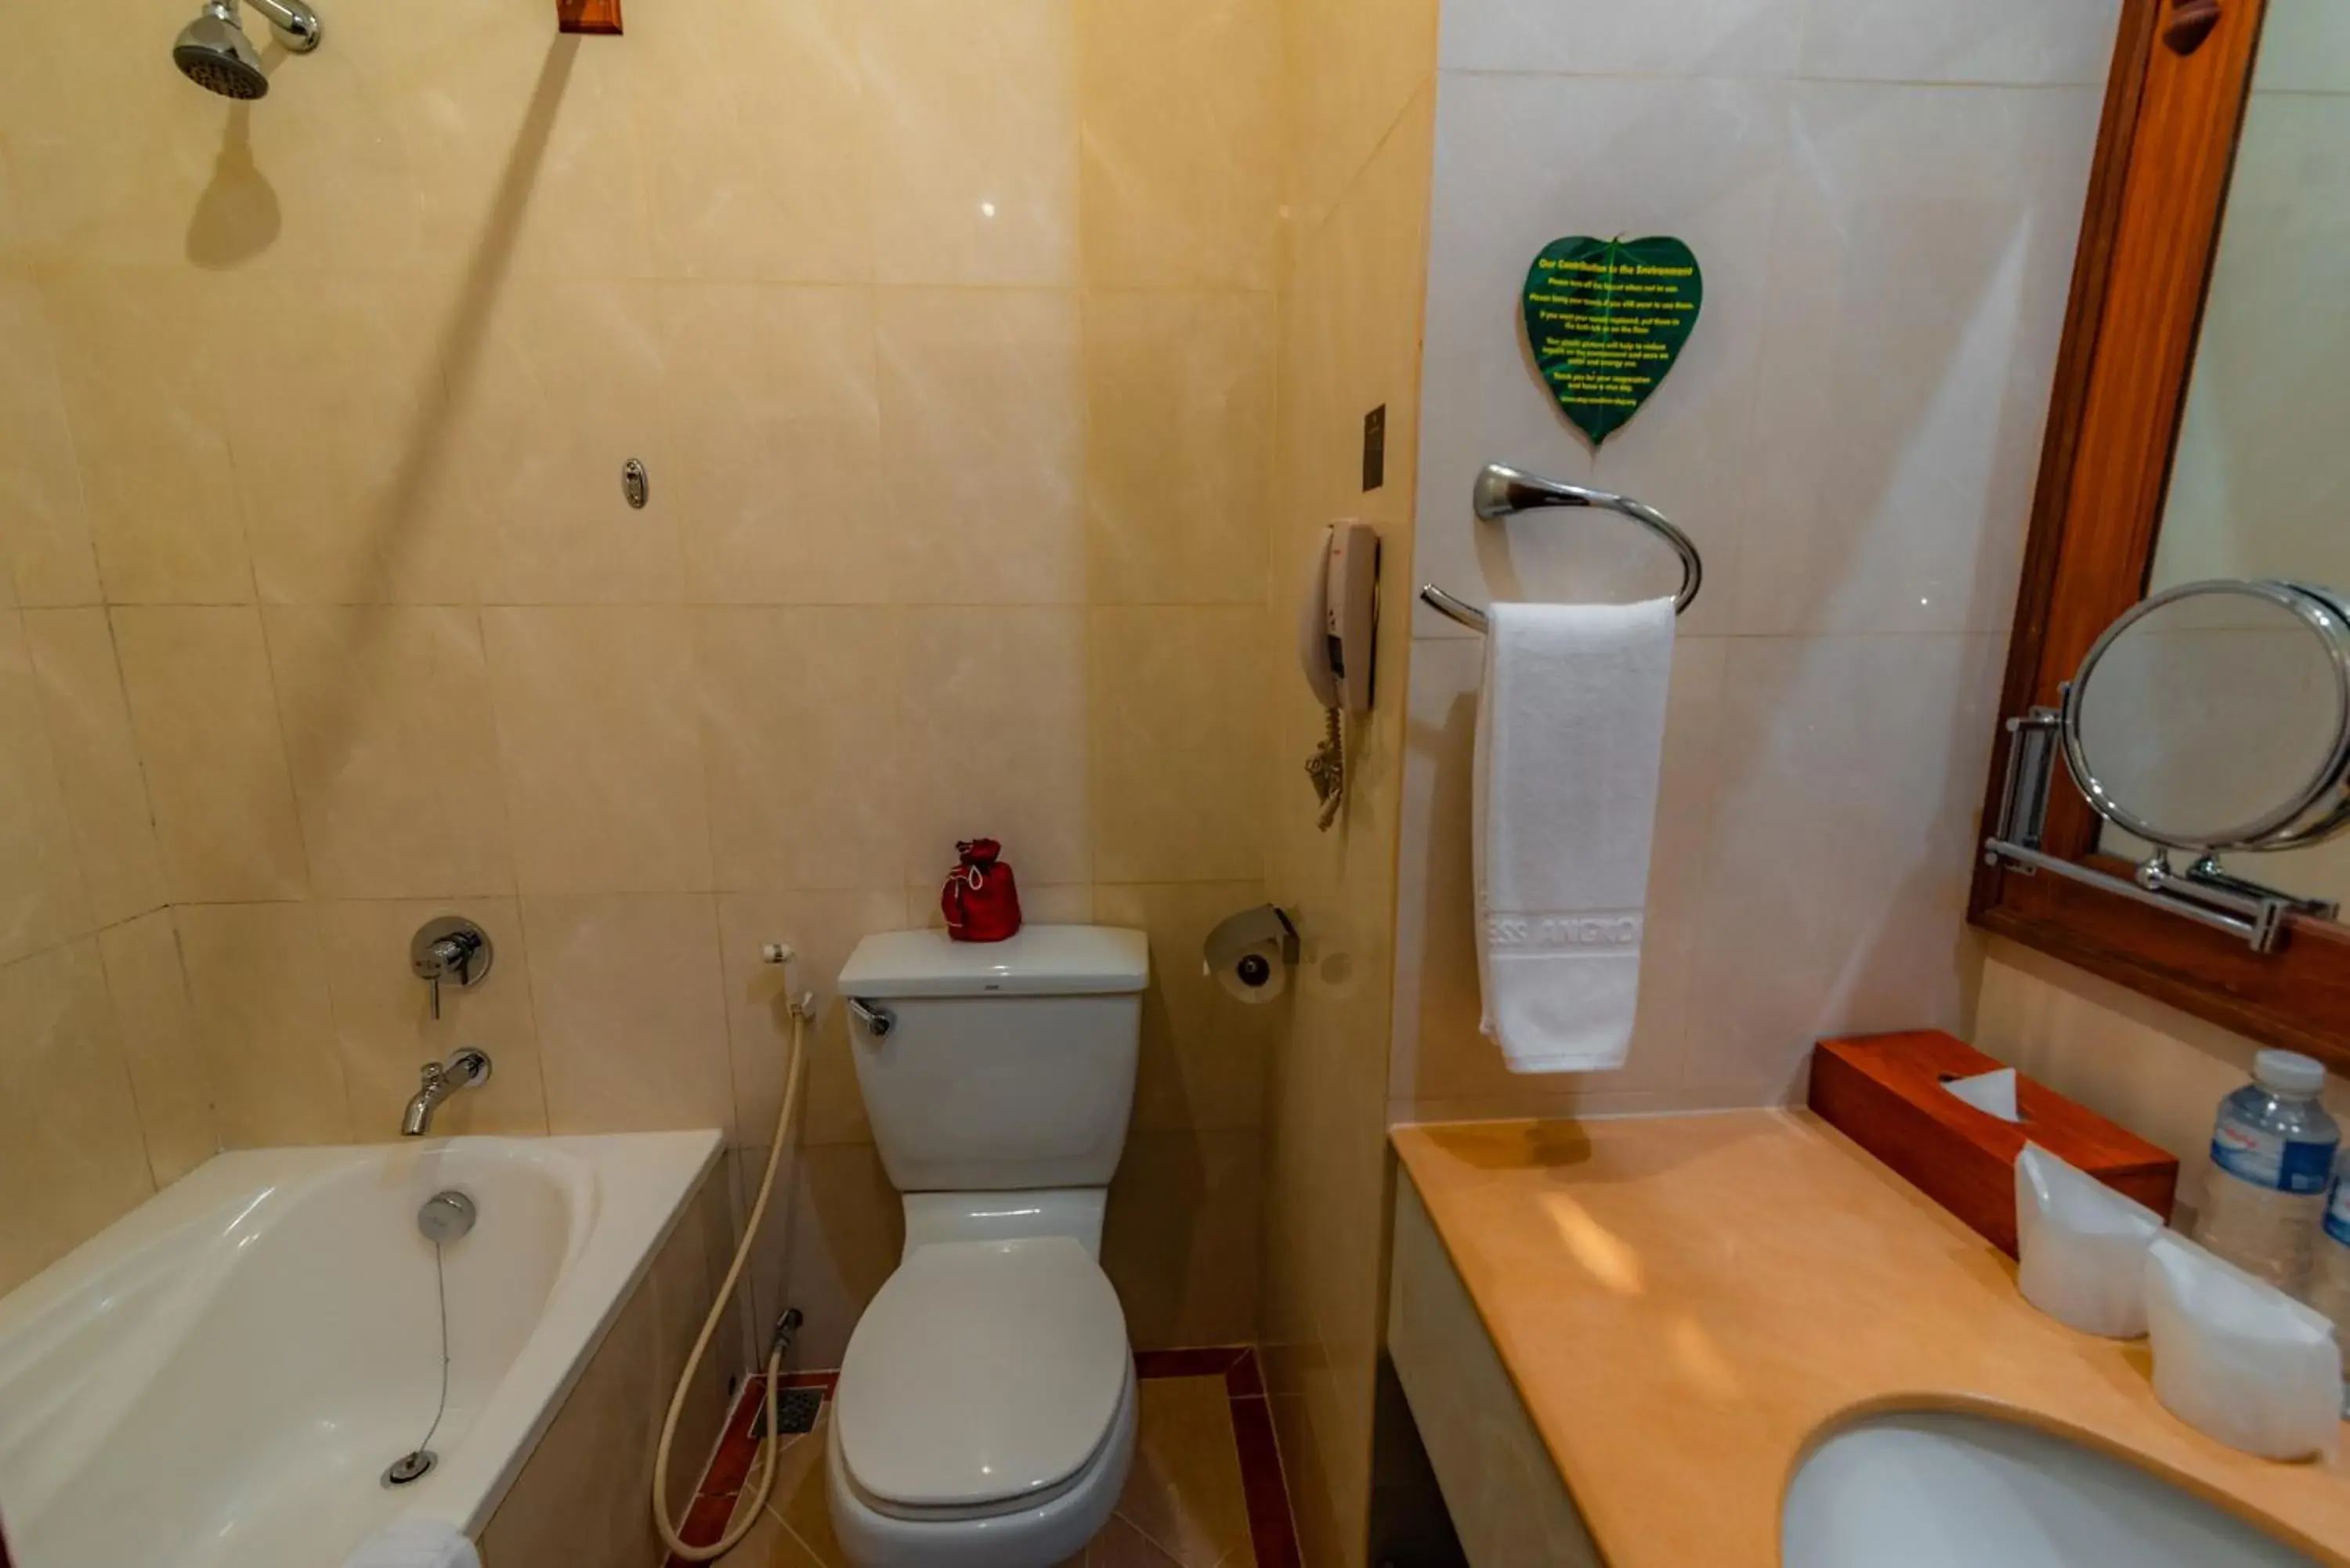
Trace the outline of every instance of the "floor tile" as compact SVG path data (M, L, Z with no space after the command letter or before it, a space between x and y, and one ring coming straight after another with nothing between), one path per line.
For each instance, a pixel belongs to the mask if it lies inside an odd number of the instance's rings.
M1222 1563L1251 1563L1246 1505L1225 1380L1222 1375L1145 1380L1139 1385L1141 1403L1135 1461L1118 1507L1118 1515L1185 1568L1213 1568Z
M1146 1359L1139 1389L1138 1435L1132 1469L1110 1521L1086 1548L1056 1568L1287 1568L1295 1557L1277 1549L1291 1534L1281 1529L1269 1559L1253 1542L1250 1501L1236 1430L1237 1405L1232 1357L1249 1361L1247 1352L1185 1351ZM722 1568L851 1568L831 1526L825 1476L826 1425L833 1412L828 1399L811 1433L781 1438L775 1480L761 1521L721 1563ZM715 1465L699 1512L701 1521L749 1506L765 1456L763 1447L749 1447L740 1429L756 1396L741 1394L733 1434ZM1238 1383L1254 1388L1253 1361ZM1287 1517L1275 1483L1271 1504ZM824 1382L806 1375L794 1382Z

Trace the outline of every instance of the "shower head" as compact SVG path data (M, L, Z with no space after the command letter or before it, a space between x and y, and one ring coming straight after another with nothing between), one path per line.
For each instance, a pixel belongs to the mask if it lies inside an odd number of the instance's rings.
M206 0L197 18L182 30L173 49L173 61L185 75L206 89L232 99L249 100L265 97L270 87L257 51L243 29L234 0ZM300 0L250 0L269 19L275 37L292 53L308 53L319 45L322 28L317 16Z

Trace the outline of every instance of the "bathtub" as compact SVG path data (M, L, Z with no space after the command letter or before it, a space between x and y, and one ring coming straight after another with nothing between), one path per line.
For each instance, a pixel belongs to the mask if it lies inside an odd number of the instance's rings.
M0 1511L18 1568L335 1568L370 1531L404 1513L447 1521L478 1539L680 1220L718 1156L716 1132L535 1139L462 1138L381 1147L254 1150L220 1155L0 1302ZM431 1444L439 1462L421 1480L392 1490L382 1472L422 1439L441 1397L441 1313L432 1247L414 1223L419 1205L442 1189L463 1190L478 1207L477 1227L444 1251L449 1355L447 1410ZM691 1272L707 1272L698 1241Z

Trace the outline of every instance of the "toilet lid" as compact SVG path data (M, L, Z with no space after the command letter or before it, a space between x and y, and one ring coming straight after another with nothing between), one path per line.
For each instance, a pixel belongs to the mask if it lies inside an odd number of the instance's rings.
M1122 1311L1111 1284L1087 1251L1072 1239L1053 1237L920 1245L893 1272L860 1319L847 1346L835 1396L839 1450L856 1483L876 1498L912 1507L972 1508L1055 1488L1087 1464L1112 1425L1131 1361Z

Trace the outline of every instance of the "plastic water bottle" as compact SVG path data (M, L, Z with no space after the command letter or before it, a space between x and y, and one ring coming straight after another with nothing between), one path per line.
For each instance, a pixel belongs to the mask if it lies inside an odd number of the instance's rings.
M2335 1324L2336 1342L2350 1349L2350 1187L2338 1168L2328 1197L2320 1232L2314 1243L2315 1256L2304 1300ZM2350 1416L2350 1363L2345 1363L2344 1402L2345 1416Z
M2340 1140L2340 1128L2318 1100L2325 1076L2321 1064L2298 1053L2262 1049L2255 1057L2254 1080L2221 1101L2210 1146L2211 1171L2197 1238L2208 1249L2281 1289L2299 1293L2308 1282Z

